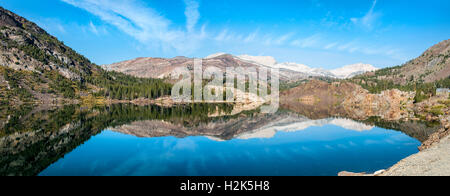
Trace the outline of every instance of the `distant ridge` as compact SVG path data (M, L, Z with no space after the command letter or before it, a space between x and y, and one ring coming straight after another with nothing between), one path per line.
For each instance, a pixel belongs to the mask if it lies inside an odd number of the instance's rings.
M359 64L350 65L334 70L330 70L311 68L303 64L291 63L278 63L274 57L268 56L256 56L244 55L236 56L221 52L206 56L203 60L204 67L211 66L216 66L224 70L227 67L253 67L280 68L280 79L283 81L294 81L304 79L311 77L321 77L345 79L368 72L378 70L378 69L371 65L359 63ZM103 68L107 70L111 70L139 77L148 78L167 78L175 68L179 67L192 66L192 59L184 57L180 58L164 59L166 58L149 58L139 58L107 65L102 65Z
M268 56L259 56L241 55L236 57L237 58L270 67L291 70L291 71L303 73L309 76L317 76L334 78L345 79L353 77L357 75L378 70L379 69L372 65L360 63L345 66L337 69L331 70L327 70L319 68L312 68L307 65L289 62L283 63L278 63L274 57Z

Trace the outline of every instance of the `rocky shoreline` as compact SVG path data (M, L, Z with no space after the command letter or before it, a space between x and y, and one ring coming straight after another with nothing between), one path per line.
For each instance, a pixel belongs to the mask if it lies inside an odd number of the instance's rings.
M385 172L381 173L380 176L450 176L450 136L447 136L437 143L427 149L420 152L404 159L389 169Z
M387 170L381 170L373 174L361 173L356 173L344 171L339 173L338 176L450 176L450 116L449 116L441 121L443 127L429 137L419 148L420 152L410 156L402 160Z

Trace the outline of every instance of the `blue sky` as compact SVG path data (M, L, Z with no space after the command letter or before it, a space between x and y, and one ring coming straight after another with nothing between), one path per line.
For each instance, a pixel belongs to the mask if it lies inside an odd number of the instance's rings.
M139 57L173 57L177 56L202 57L218 52L225 52L238 55L243 54L273 56L280 62L294 62L306 64L312 67L333 68L360 62L373 64L378 67L394 66L405 62L420 55L429 47L450 37L450 1L445 0L326 0L207 0L32 0L1 0L0 5L36 23L68 45L98 64L106 64Z

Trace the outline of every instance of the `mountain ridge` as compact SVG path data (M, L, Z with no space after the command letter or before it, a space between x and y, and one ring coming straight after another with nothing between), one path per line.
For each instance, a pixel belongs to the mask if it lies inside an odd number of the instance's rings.
M219 66L223 70L224 67L230 66L234 67L244 65L248 67L280 68L280 77L282 81L294 81L303 79L307 79L310 77L323 77L341 79L345 79L368 72L378 70L378 69L371 65L360 63L346 66L332 70L327 70L320 68L311 68L303 64L291 63L278 63L274 57L266 56L257 56L243 55L237 56L221 52L202 57L205 68L206 67L215 65L214 61L222 61ZM184 59L176 58L139 57L134 59L119 62L107 65L102 65L101 67L106 70L115 71L139 77L148 78L158 78L160 79L169 77L171 71L178 67L185 67L192 68L193 58L182 57Z
M371 80L382 80L389 81L395 84L402 85L406 85L419 82L420 83L429 83L448 78L450 74L450 39L439 42L429 48L420 56L409 61L402 65L393 67L385 68L372 73L363 74L360 78L363 78Z

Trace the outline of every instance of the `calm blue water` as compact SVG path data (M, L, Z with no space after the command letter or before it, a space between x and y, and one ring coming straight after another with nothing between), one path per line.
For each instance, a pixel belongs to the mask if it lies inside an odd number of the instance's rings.
M105 131L91 139L40 173L43 176L66 175L88 175L113 176L117 175L138 176L144 175L157 176L196 176L200 175L213 176L274 176L337 175L339 171L372 172L388 168L407 156L418 152L419 141L400 132L378 128L362 132L349 130L333 125L327 125L322 127L311 127L305 130L294 132L278 132L273 138L265 139L234 140L221 142L212 140L205 137L190 137L181 139L172 137L152 138L140 138L109 131Z

